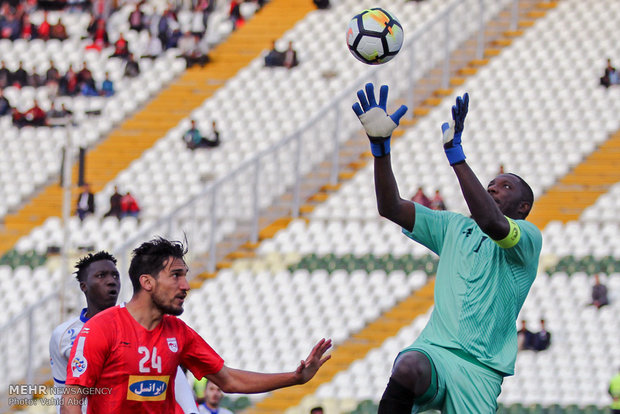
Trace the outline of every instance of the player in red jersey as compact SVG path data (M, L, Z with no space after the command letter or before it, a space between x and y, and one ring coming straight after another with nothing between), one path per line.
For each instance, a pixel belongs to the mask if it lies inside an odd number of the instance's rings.
M186 277L188 268L184 260L186 250L182 243L159 238L144 243L133 251L129 274L134 290L133 296L126 306L116 306L99 313L88 321L74 342L67 371L67 392L63 398L62 414L80 414L80 402L88 395L88 413L168 413L174 411L174 382L178 364L187 367L196 378L206 377L227 393L258 393L308 382L331 356L323 356L331 346L331 340L323 339L316 344L306 359L302 361L295 371L269 374L253 372L227 367L221 357L192 329L176 317L183 312L183 303L189 289Z

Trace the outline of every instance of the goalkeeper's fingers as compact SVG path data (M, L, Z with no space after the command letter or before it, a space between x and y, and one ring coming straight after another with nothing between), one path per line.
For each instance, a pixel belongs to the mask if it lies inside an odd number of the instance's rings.
M388 85L382 85L380 89L379 107L383 109L383 110L387 110L387 101L389 88Z
M367 83L365 86L367 100L368 98L369 107L373 107L377 106L377 103L375 98L374 85L371 83Z
M352 107L353 110L358 117L360 117L364 112L361 107L359 103L356 102Z
M396 125L398 125L401 119L407 111L408 109L406 105L401 105L390 117Z
M358 98L361 105L363 112L367 111L370 107L370 105L367 98L365 93L364 90L358 90L357 95Z

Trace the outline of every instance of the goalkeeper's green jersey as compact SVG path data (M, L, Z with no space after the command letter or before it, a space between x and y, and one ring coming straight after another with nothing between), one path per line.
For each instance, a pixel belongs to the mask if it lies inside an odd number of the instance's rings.
M404 234L428 248L439 256L434 296L435 305L429 321L419 338L439 346L461 350L473 356L480 362L505 375L513 375L517 351L517 335L516 322L518 315L536 275L542 242L541 232L534 225L523 220L511 220L510 240L502 247L483 233L474 220L454 212L431 210L416 203L415 225L412 232L403 229Z

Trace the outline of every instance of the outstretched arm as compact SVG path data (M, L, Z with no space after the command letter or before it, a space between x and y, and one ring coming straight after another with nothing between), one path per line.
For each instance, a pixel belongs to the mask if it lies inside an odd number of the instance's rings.
M456 175L466 202L473 218L484 233L494 240L502 240L508 235L510 228L509 222L500 210L497 204L478 179L467 163L464 162L453 166L454 171Z
M360 102L353 105L353 109L364 127L370 141L371 151L375 158L374 165L375 189L379 214L408 230L412 231L415 220L415 207L414 203L401 198L391 165L390 146L390 140L393 130L397 127L401 117L406 113L407 107L403 105L390 116L386 113L388 89L387 85L381 86L379 103L376 102L373 84L367 83L364 90L358 90L357 96Z
M379 214L409 231L412 231L415 223L415 206L413 202L402 198L399 193L398 187L392 170L391 161L391 156L388 154L387 156L375 158L374 163L374 170L375 190Z
M266 392L295 385L304 384L314 377L319 368L328 360L330 359L330 355L324 356L325 352L331 347L331 340L321 339L314 347L307 358L301 361L300 364L295 371L283 373L261 373L235 369L225 366L217 373L206 376L208 380L212 381L221 388L223 392L230 393L243 393L248 394Z
M444 148L448 160L453 168L458 180L464 197L473 218L484 233L494 240L501 240L507 236L510 230L509 222L501 211L498 205L489 193L482 185L475 174L465 161L465 156L461 144L461 137L464 127L464 121L468 111L469 96L466 92L463 97L457 97L456 105L452 107L452 116L453 120L451 124L446 123L442 125Z

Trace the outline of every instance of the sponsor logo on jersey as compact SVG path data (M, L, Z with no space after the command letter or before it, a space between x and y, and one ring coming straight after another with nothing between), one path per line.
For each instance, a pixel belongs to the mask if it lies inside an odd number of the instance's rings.
M176 353L178 350L178 345L175 337L171 338L167 338L167 340L168 346L171 351Z
M78 377L84 373L86 371L87 367L87 360L82 356L78 356L76 355L73 359L71 363L72 372L74 377Z
M150 376L130 375L128 383L127 400L140 401L161 401L165 400L169 381L169 376Z

